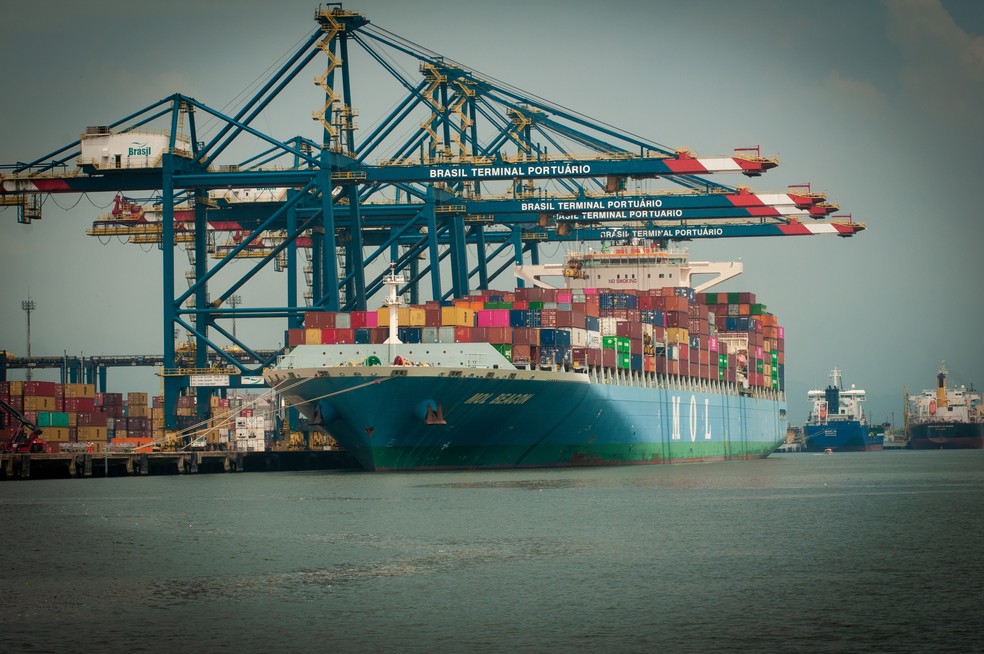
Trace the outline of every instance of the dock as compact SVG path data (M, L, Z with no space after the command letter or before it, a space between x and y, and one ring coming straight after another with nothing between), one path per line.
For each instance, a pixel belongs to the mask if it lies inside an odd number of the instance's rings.
M147 453L117 452L67 452L54 454L34 453L0 453L0 480L48 479L168 475L317 470L357 470L361 468L346 452L338 450L275 450L258 452L218 451L161 452Z

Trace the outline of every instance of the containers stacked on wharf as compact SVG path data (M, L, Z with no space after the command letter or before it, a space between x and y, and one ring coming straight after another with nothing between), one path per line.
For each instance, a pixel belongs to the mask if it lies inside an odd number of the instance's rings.
M108 446L124 449L148 447L165 437L163 399L160 395L149 398L146 392L113 393L96 393L94 385L77 383L62 384L48 381L0 381L0 397L43 431L43 437L51 453L69 449L101 452ZM207 420L198 418L195 396L178 397L177 419L178 429L192 431L206 449L234 449L239 441L243 441L241 450L263 449L263 436L268 426L266 417L255 417L252 405L246 408L244 399L211 397ZM20 422L0 411L0 439L8 439L21 428Z
M643 291L620 289L551 289L521 287L512 292L482 291L451 302L434 302L398 307L398 336L403 343L489 343L517 367L594 368L631 370L683 378L734 383L745 377L749 386L784 390L784 334L775 317L749 293L695 293L692 288L672 287ZM287 330L288 346L307 344L382 344L388 338L389 306L375 311L333 312L307 311L303 328Z

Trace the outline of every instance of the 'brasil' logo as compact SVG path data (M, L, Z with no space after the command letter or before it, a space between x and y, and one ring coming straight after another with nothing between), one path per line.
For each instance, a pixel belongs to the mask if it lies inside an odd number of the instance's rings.
M151 147L145 143L140 143L135 141L130 144L128 151L128 157L137 156L151 156Z

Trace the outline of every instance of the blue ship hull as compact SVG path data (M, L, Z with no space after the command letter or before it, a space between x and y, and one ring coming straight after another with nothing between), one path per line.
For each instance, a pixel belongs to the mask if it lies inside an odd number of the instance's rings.
M836 451L875 451L883 449L883 435L870 435L867 425L855 420L838 420L819 425L807 424L804 431L807 452L822 452L829 449Z
M754 398L723 386L716 389L635 385L640 379L611 383L594 383L584 373L472 369L451 372L434 368L401 368L377 366L278 371L268 380L314 424L322 427L367 470L429 470L640 464L765 458L784 440L787 428L785 399L774 393Z

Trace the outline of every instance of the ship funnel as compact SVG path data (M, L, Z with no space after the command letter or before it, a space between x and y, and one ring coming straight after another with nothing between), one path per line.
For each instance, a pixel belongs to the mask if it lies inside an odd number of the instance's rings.
M946 382L947 370L945 366L941 364L937 377L938 381L937 386L937 408L942 408L947 406Z

